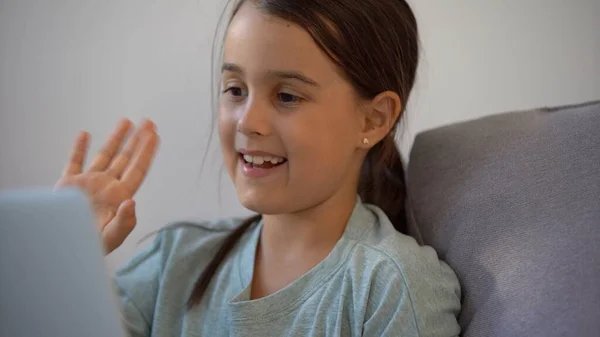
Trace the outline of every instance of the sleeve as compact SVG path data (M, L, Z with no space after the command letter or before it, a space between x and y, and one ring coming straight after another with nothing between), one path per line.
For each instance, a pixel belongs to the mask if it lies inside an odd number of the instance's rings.
M450 337L459 336L460 328L457 319L460 309L460 300L461 292L458 280L449 266L437 259L437 255L431 248L419 247L419 251L414 253L404 264L392 263L379 269L372 282L371 291L363 328L363 336L402 337Z
M160 232L151 245L139 253L117 271L114 277L114 283L116 287L117 299L120 304L123 324L125 329L131 337L149 337L155 308L162 268L165 258L165 243L164 232Z

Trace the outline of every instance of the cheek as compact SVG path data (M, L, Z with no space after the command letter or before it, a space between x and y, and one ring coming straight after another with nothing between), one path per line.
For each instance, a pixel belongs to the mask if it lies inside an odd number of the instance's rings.
M233 113L232 113L223 107L220 107L218 117L218 124L219 138L222 152L225 163L230 174L233 174L232 168L235 167L237 156L235 149L235 138L237 127L237 121Z
M326 185L337 180L331 177L343 179L354 157L355 143L354 126L350 120L346 111L335 111L329 110L327 114L323 113L315 114L315 118L303 123L304 127L293 129L286 138L295 144L287 146L292 151L293 161L290 167L292 175L298 177L297 181L311 181L317 185Z
M324 172L325 171L337 170L346 166L352 152L352 147L348 139L347 135L342 132L337 132L331 128L322 132L315 132L311 134L305 142L301 153L303 166L313 171L322 171L325 175L333 172Z

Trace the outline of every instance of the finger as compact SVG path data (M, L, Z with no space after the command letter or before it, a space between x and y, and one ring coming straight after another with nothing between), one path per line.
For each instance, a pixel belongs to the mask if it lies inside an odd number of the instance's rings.
M63 177L74 175L82 172L85 159L87 151L89 144L89 134L86 132L80 132L77 137L75 141L74 146L69 157L68 162L63 171Z
M120 179L123 173L129 162L130 162L134 152L138 146L140 136L136 136L131 138L128 142L126 146L115 158L111 163L107 171L108 174L116 178L116 179Z
M139 149L136 153L130 165L128 166L123 175L122 181L127 187L132 194L138 190L145 178L155 156L159 141L159 138L157 134L153 132L149 132L144 138Z
M106 254L110 253L120 246L135 227L137 221L135 211L135 202L132 200L125 200L119 207L115 216L103 229L101 235Z
M94 159L90 167L89 171L104 171L111 162L121 146L131 127L132 123L128 119L124 119L120 121L115 129Z
M130 138L125 147L116 157L111 163L109 168L107 172L115 178L120 179L124 171L138 147L141 139L149 132L154 132L155 128L154 124L150 120L145 120L136 131L132 137Z
M151 119L144 119L141 124L141 129L151 131L156 131L156 126Z

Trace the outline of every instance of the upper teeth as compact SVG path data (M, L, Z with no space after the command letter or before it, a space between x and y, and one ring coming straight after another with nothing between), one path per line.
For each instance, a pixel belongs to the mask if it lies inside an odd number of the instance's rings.
M283 158L270 156L260 156L244 155L243 157L246 162L251 163L258 165L262 165L266 162L270 162L273 164L277 164L283 162L284 160Z

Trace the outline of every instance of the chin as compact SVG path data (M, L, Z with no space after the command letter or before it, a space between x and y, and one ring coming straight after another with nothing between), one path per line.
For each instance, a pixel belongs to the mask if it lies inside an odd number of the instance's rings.
M291 212L291 210L287 210L282 201L285 199L270 193L257 193L257 191L249 191L238 191L238 197L242 205L247 209L253 212L266 215L279 214Z

